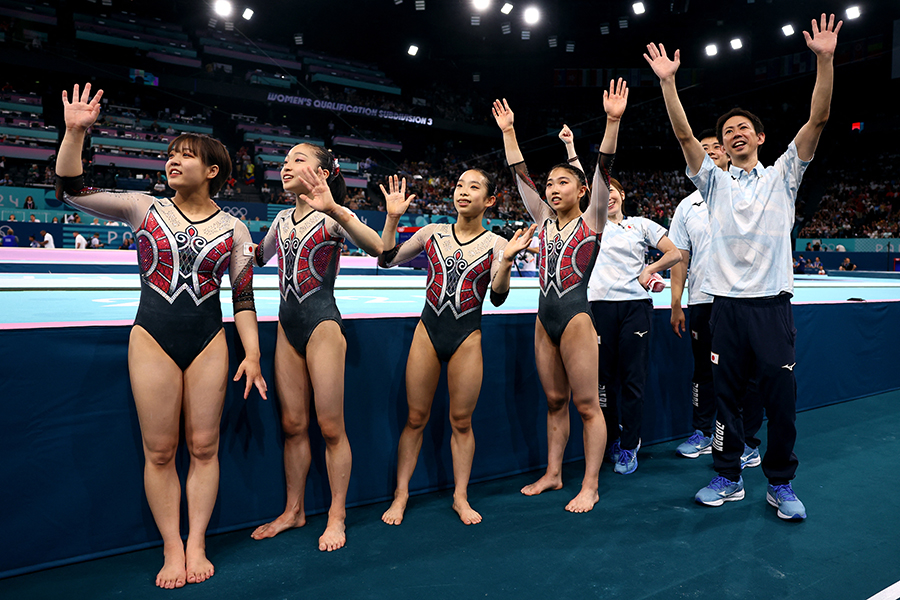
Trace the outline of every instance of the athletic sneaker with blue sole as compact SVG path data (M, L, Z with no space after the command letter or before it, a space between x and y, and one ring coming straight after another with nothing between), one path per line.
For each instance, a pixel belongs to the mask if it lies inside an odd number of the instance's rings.
M767 500L769 504L778 509L777 514L781 519L787 520L798 521L806 519L806 515L805 506L797 497L793 491L790 483L776 486L768 485Z
M712 480L708 486L699 490L695 496L695 501L700 504L713 507L720 506L725 502L736 501L742 500L745 495L743 481L741 477L736 483L721 476L717 476Z
M761 464L760 454L758 448L750 448L749 446L745 445L744 451L741 457L741 469L755 467Z
M705 454L710 454L712 451L712 437L704 435L703 431L696 430L688 439L676 448L676 453L684 457L693 459Z

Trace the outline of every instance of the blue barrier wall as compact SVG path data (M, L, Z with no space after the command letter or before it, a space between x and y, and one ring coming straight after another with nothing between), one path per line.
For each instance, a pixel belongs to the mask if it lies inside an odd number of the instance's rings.
M141 441L127 373L128 327L77 327L62 329L0 331L0 344L5 352L0 449L0 529L13 544L0 545L0 577L160 543L143 491ZM404 375L406 358L417 318L346 320L348 346L345 402L348 434L355 456L348 500L351 506L389 499L393 492L397 442L406 417ZM535 369L533 352L534 314L485 316L484 325L485 380L473 423L478 444L472 476L475 481L541 468L546 460L546 406ZM900 337L900 302L796 306L799 408L806 409L900 388L896 354L887 351ZM260 323L263 369L273 395L267 402L254 395L242 400L243 383L229 385L222 422L220 495L210 524L211 534L250 526L280 514L284 504L281 435L271 367L276 323ZM643 436L645 445L690 433L690 340L678 338L670 331L668 310L655 310ZM422 492L452 485L446 384L441 382L411 489ZM326 511L328 503L322 436L312 427L313 462L305 505L310 513ZM569 461L582 456L579 419L572 409L572 433L566 456ZM239 362L233 351L233 326L227 326L232 372ZM600 487L617 484L607 467L601 473ZM802 417L796 453L804 460ZM179 457L182 476L187 463L183 448Z

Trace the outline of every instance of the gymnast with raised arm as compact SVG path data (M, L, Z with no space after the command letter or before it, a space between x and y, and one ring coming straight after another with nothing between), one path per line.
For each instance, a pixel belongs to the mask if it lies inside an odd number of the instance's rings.
M562 488L562 461L569 434L569 401L571 397L582 419L585 459L585 473L580 491L566 506L567 511L579 513L590 511L598 500L598 478L606 442L606 425L599 405L597 372L598 356L596 333L587 300L587 282L597 255L601 235L606 224L609 181L608 170L612 163L616 147L619 119L625 107L625 90L611 85L609 92L604 91L604 105L608 118L590 193L583 170L567 162L554 166L547 177L544 201L529 175L516 139L513 113L505 99L493 102L493 114L503 134L506 157L527 210L540 228L539 280L541 289L535 331L535 355L538 373L548 402L547 430L548 440L548 465L545 473L538 481L522 488L522 494L533 495Z
M332 551L345 546L345 507L352 462L351 450L345 429L343 408L346 343L341 316L334 299L334 285L344 239L349 238L370 255L379 256L383 245L378 234L360 221L352 211L341 205L347 195L346 184L334 155L322 147L303 142L293 147L286 156L281 172L283 188L296 196L296 205L279 212L255 253L257 265L262 266L277 253L281 296L275 356L275 380L284 434L284 459L287 495L285 510L278 518L257 528L251 536L258 540L272 537L287 529L306 524L304 505L305 485L311 462L311 453L308 429L313 394L317 420L325 442L326 465L332 500L325 531L319 539L319 550Z
M169 185L176 193L173 199L159 199L139 193L113 193L83 186L81 154L85 131L99 118L102 89L91 99L89 83L81 93L75 84L71 102L63 91L66 130L56 163L59 199L96 217L128 222L136 234L142 293L128 348L129 373L139 421L145 458L144 483L149 506L163 540L165 562L156 579L156 586L169 589L207 580L215 571L205 552L205 534L217 497L219 475L218 444L228 373L228 356L219 297L220 281L227 269L231 280L234 320L246 354L233 379L246 375L245 400L254 384L265 399L267 387L260 373L257 325L252 286L252 242L246 225L220 209L211 199L231 175L231 160L225 147L217 140L198 134L183 134L170 141L166 169ZM180 527L181 486L174 462L183 415L190 460L186 486L189 531L186 544L182 542Z
M409 483L416 465L443 363L447 363L452 462L455 485L452 507L465 525L481 523L483 517L469 505L467 490L475 449L471 420L481 389L483 370L481 324L482 306L489 289L491 301L495 306L502 305L508 294L512 262L517 254L528 246L534 231L534 225L526 231L518 230L509 241L483 228L484 212L496 202L496 185L492 177L482 169L470 169L460 176L453 193L458 220L453 224L430 224L418 230L411 239L397 246L395 239L398 224L414 195L406 196L406 179L389 178L389 190L381 187L386 199L387 216L382 238L386 249L378 263L385 268L408 262L425 250L428 261L426 304L414 334L406 369L408 419L399 439L397 485L393 502L381 519L387 524L398 525L402 522L409 497Z

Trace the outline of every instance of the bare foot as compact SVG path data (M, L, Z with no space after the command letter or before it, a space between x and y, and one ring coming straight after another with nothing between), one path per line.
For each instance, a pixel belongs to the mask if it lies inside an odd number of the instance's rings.
M214 567L211 562L207 559L204 548L200 548L188 546L186 553L186 561L187 583L200 583L205 581L214 575Z
M170 550L168 547L164 551L165 560L164 565L156 577L156 586L165 589L172 589L184 587L186 581L185 558L184 547L179 539L177 546L173 545Z
M395 498L388 510L382 515L382 521L390 525L400 525L403 519L409 496L408 493L403 493L399 492L395 492Z
M285 512L273 521L260 526L250 535L254 540L260 540L273 537L278 534L288 529L301 527L305 525L306 521L304 513L295 514L292 512Z
M538 495L545 491L552 490L558 490L563 487L560 475L553 476L547 473L537 481L529 485L525 486L520 490L523 495L530 496Z
M459 499L454 495L453 509L457 512L462 522L466 525L471 525L480 523L482 520L482 516L472 508L466 499Z
M572 499L566 507L566 510L573 513L582 513L591 511L596 503L599 501L599 495L597 490L587 490L583 489L576 497Z
M319 539L319 551L328 551L330 552L342 548L346 544L345 524L343 518L329 517L325 531Z

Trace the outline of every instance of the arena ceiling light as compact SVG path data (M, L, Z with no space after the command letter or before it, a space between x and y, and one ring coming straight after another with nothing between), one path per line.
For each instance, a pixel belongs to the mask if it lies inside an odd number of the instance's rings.
M481 17L478 15L472 15L471 18L470 22L472 26L480 26L481 22L480 23Z
M521 39L524 40L530 40L530 31L528 30L524 30L524 28L521 32Z
M861 12L859 6L849 7L846 11L846 15L848 19L855 19L861 16Z
M416 56L419 50L418 46L414 45L410 45L407 52L411 56Z
M626 17L620 17L618 21L618 25L619 29L627 29L628 27L628 18Z
M514 9L513 5L509 3L505 3L501 8L500 10L502 14L508 15Z
M511 33L511 23L507 21L501 24L501 30L504 35L507 35Z
M742 42L740 38L735 38L730 41L730 44L732 48L732 49L737 50L742 48Z
M644 14L646 9L643 3L644 2L637 2L632 5L633 10L636 15Z
M424 11L425 9L425 0L416 0L415 3L415 10L420 11Z
M472 4L476 10L483 11L490 7L490 0L473 0Z
M782 30L783 34L787 37L792 35L796 32L795 31L792 25L788 24L784 26L783 25Z
M222 17L227 17L231 15L233 8L232 3L227 0L216 0L214 6L214 10L216 14Z
M301 33L297 33L295 34L294 35L294 39L295 45L303 45L303 34Z
M717 54L718 50L716 45L714 44L710 44L706 46L705 51L708 57L709 56L714 56Z
M608 35L610 32L610 26L608 22L607 23L603 23L600 25L600 29L601 35Z
M245 8L245 9L242 14L242 18L248 21L253 17L254 11L250 8Z
M526 24L533 25L539 22L540 18L540 13L537 7L527 7L524 12L524 19Z
M570 41L566 43L566 52L569 53L574 53L575 49L575 42L571 41Z
M548 46L551 48L556 48L558 43L558 39L556 35L552 36L548 36Z

